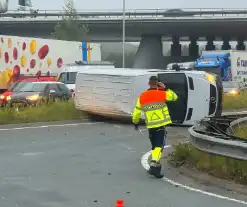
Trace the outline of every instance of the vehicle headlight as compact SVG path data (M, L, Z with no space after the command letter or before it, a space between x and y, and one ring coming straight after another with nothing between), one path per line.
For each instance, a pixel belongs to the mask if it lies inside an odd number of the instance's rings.
M11 100L11 96L7 96L6 100L9 101Z
M5 99L5 97L6 96L2 95L0 97L1 100Z
M33 96L28 96L26 99L33 101L37 101L35 100L39 99L39 95L31 95Z
M211 83L215 83L216 79L215 81L215 76L211 74L207 73L206 72L205 76L207 80Z
M229 91L228 94L230 95L234 95L234 96L239 94L239 91L235 89L233 89Z

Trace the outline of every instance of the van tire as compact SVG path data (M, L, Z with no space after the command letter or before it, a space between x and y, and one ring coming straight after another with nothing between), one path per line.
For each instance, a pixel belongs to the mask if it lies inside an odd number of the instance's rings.
M104 120L104 117L97 115L89 113L87 115L89 120L95 122L100 122Z

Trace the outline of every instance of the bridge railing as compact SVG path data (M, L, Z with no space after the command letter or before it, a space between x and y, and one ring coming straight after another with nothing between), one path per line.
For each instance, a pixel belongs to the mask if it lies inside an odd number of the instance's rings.
M126 10L125 15L126 19L159 19L180 18L201 18L205 17L218 18L234 17L236 18L243 17L247 17L247 9L210 9L204 8L206 9L168 9L164 10L160 9L140 10ZM24 11L9 11L6 13L0 14L0 19L19 18L27 18L52 19L60 19L64 16L68 16L64 11L60 10L40 10L36 12ZM86 11L77 11L78 17L82 19L103 19L107 20L116 19L123 19L123 12L119 10L112 10L102 11L88 10Z

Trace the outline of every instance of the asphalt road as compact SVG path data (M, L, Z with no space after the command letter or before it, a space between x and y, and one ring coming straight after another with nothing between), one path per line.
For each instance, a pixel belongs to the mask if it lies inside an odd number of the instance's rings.
M239 204L190 191L168 184L159 179L152 178L145 172L140 163L140 157L146 152L150 150L150 146L147 138L147 134L142 135L134 130L132 126L106 123L97 123L95 124L82 124L75 126L61 126L46 128L30 128L10 130L0 130L0 207L7 207L92 207L96 206L105 207L109 207L114 206L117 199L123 199L128 207L176 207L181 206L188 207L195 206L206 207L210 206L221 207L243 206ZM172 144L180 140L186 140L187 132L186 128L173 127L168 129L169 135L168 144Z

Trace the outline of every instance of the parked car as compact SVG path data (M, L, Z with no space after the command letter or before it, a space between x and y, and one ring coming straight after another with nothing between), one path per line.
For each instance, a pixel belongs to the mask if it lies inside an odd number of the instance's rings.
M223 86L223 93L226 95L232 96L236 96L240 94L240 90L241 91L245 89L247 89L247 84L243 82L231 81L224 81L222 82Z
M8 90L3 93L0 97L0 104L2 107L6 105L7 103L7 97L10 96L15 93L19 91L21 87L27 83L28 82L24 82L20 81L21 82L16 82L10 86Z
M69 89L65 84L58 82L28 82L30 83L26 83L23 87L22 86L18 92L10 96L8 96L7 100L10 106L10 107L22 105L22 106L35 105L40 102L46 100L51 100L53 101L57 99L64 100L68 100L70 99L72 95Z
M16 82L15 82L9 87L7 91L5 91L2 95L1 93L0 100L0 106L5 106L7 103L7 97L13 95L11 94L17 93L22 86L27 82L35 82L54 81L55 83L55 79L52 77L38 77L40 78L34 77L36 78L30 77L24 77L26 78L21 78Z

